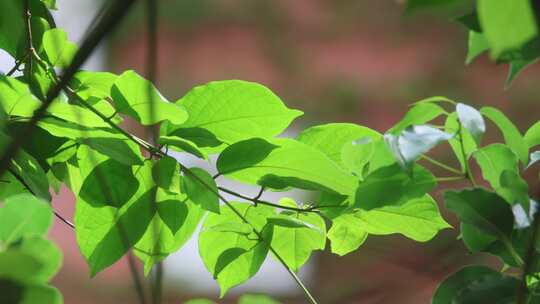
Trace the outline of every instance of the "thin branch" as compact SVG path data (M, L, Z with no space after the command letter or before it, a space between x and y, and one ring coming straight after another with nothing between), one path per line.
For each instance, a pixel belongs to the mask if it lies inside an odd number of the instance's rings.
M8 172L12 174L32 195L36 196L36 194L32 189L20 175L14 170L10 168L8 168ZM75 227L73 223L72 223L61 215L55 210L53 208L53 212L56 217L63 222L73 229L75 229Z
M62 90L69 82L105 36L112 31L128 12L130 7L134 4L135 0L118 0L107 13L107 14L83 42L79 50L74 57L72 62L61 77L60 82L50 88L44 101L40 107L35 112L28 124L21 130L21 134L25 134L25 136L16 136L3 152L0 161L0 176L7 170L10 161L16 154L20 147L24 145L31 137L32 132L39 121L44 117L49 106Z
M529 241L524 263L521 277L521 281L518 288L516 304L523 304L527 303L527 295L528 291L527 280L527 275L533 272L534 266L534 259L536 252L536 244L538 237L540 233L540 216L538 211L534 213L534 218L532 224L533 229Z
M436 177L436 181L439 182L445 182L456 181L466 179L466 177L462 175L461 176L457 176L441 177Z
M134 287L138 295L138 299L140 304L147 304L146 299L142 282L139 272L137 268L135 260L132 253L128 251L127 257L127 261L129 269L135 285Z
M31 17L30 4L30 0L25 0L25 25L26 29L27 45L27 50L30 52L35 52L35 50L33 44L33 38L31 26ZM28 69L28 74L31 80L31 76L33 72L33 60L32 56L28 56L27 60L27 64L24 68Z
M423 159L441 168L453 173L457 174L461 174L463 173L459 170L447 165L432 158L428 156L423 154L421 157Z
M317 213L320 211L318 211L316 206L303 209L304 208L298 208L287 206L276 204L269 202L263 201L257 198L261 196L259 195L255 196L257 197L252 198L241 194L226 188L222 187L218 187L218 190L248 201L252 201L256 206L257 204L266 205L278 208L295 211L298 212L313 212Z
M465 176L470 182L473 187L476 187L476 183L468 162L464 144L463 126L460 123L459 127L458 132L460 135L460 143L462 154L464 165L465 172Z
M246 217L241 214L232 204L219 193L219 191L215 191L204 181L195 174L188 168L180 164L183 172L190 175L195 179L202 185L212 192L229 208L246 224L251 225L252 230L258 238L262 241L264 240L262 233L256 229L254 225L249 222ZM301 280L287 264L275 249L269 244L268 245L269 249L280 262L286 269L297 284L303 291L305 295L308 299L311 304L317 304L317 302L310 292L306 287Z

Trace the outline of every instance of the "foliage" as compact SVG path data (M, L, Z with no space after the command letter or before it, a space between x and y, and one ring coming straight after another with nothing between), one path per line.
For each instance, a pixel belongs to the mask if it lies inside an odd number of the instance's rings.
M21 149L0 171L3 180L0 189L0 286L10 292L0 295L3 303L62 303L60 294L47 283L59 268L61 253L43 237L52 222L49 189L64 184L77 196L74 226L78 245L93 277L131 252L144 264L146 274L189 240L202 225L198 238L200 257L221 288L220 296L254 276L269 256L281 262L312 303L317 302L295 274L316 251L325 250L328 238L331 252L341 256L357 250L370 235L400 234L417 242L427 242L443 229L452 228L443 218L431 193L440 183L468 180L473 188L444 192L444 206L458 217L463 241L472 252L487 252L499 257L506 266L523 269L523 278L518 278L481 266L466 267L443 282L435 294L434 303L487 303L495 296L510 303L523 297L536 298L539 251L535 241L537 204L529 195L529 186L521 176L540 158L532 149L540 143L540 121L523 135L503 113L493 107L475 108L440 96L417 101L396 125L383 134L364 126L347 123L331 123L308 128L295 138L277 138L303 112L288 108L276 94L261 84L236 80L217 81L196 87L173 103L168 101L151 82L131 70L118 75L105 72L79 71L63 84L61 94L54 95L54 88L62 83L54 67L70 69L81 52L54 23L48 10L55 7L54 1L30 1L23 7L21 1L7 0L0 3L0 46L16 59L16 68L0 77L1 151L7 151L25 139ZM478 1L479 23L474 15L465 22L477 36L484 33L492 56L515 65L519 62L506 56L511 52L526 52L522 48L535 34L525 1L512 10L503 9L508 0L494 5ZM154 145L119 127L126 116L144 126L159 127ZM296 188L314 192L316 199L297 202L285 197L274 203L261 198L265 191L281 192ZM459 170L432 158L426 154L446 141L460 165ZM201 168L190 168L182 164L187 153L210 161L209 155L217 155L215 176ZM218 185L223 178L261 188L260 193L253 198ZM520 15L519 36L514 36L511 29L497 34L509 10ZM487 129L485 119L491 120L503 136L501 142L484 145L482 139ZM23 24L13 10L32 24L28 31L7 30L5 24ZM479 187L471 163L474 159L490 189ZM239 303L276 303L265 296L245 296ZM427 167L440 167L452 176L435 176ZM237 197L237 202L224 199L223 192Z
M425 8L445 8L455 14L455 6L459 7L459 12L467 12L454 18L468 29L468 50L465 62L469 65L476 57L488 51L490 58L498 64L502 63L510 65L506 83L508 88L517 75L528 66L536 62L540 56L540 36L538 24L539 6L535 1L525 0L501 0L497 1L485 0L470 1L464 0L407 0L407 11L414 11Z

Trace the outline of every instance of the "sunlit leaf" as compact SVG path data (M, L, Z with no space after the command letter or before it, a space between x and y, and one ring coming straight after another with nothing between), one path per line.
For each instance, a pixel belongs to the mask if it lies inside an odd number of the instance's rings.
M224 208L221 214L210 213L203 225L203 229L199 236L199 252L204 263L209 272L214 276L220 286L222 298L229 289L242 283L252 277L257 273L265 259L269 248L269 243L272 238L272 229L262 229L266 222L266 217L274 214L273 210L264 206L260 206L256 208L247 204L233 203L232 206L256 229L262 233L263 240L259 240L257 236L250 237L233 232L228 232L212 231L212 227L220 224L235 222L240 224L245 222L229 208Z
M528 148L523 136L515 125L499 110L495 108L491 107L483 107L480 111L483 115L489 119L499 128L503 135L505 141L509 148L516 154L523 164L527 164L528 160Z
M217 161L217 166L219 173L243 182L265 186L276 189L284 189L289 186L305 189L320 190L326 190L344 194L354 194L357 182L356 178L340 168L319 150L297 141L289 139L283 139L265 140L256 138L233 144L223 151Z
M111 95L115 104L116 110L133 118L144 125L152 125L160 122L166 120L176 124L182 124L187 120L188 114L182 106L168 102L153 85L133 71L126 71L117 78L111 90Z
M0 225L0 240L8 244L18 240L23 237L35 235L40 236L44 235L48 230L52 222L52 211L50 206L45 202L29 194L21 194L5 199L3 206L0 210L0 221L3 225Z
M54 66L62 68L68 67L72 60L78 49L76 44L68 40L67 33L63 30L58 28L54 28L45 32L43 36L43 46L44 50L49 62Z
M177 128L203 128L216 136L220 140L229 144L253 137L272 137L283 132L294 119L303 114L301 111L288 109L279 98L272 91L260 84L237 80L211 82L194 88L178 101L177 105L184 106L189 114L189 118L183 125L169 129L169 134ZM172 123L179 124L178 122L171 121Z

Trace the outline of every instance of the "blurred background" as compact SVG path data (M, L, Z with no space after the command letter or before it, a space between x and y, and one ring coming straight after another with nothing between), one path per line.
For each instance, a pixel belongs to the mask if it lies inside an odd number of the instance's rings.
M171 101L177 100L192 87L212 80L240 79L258 82L272 89L289 107L302 109L306 114L294 124L292 131L327 122L350 122L368 126L383 132L400 119L410 103L432 95L441 95L476 106L489 105L500 107L524 131L538 116L538 89L540 65L533 66L521 74L510 89L504 89L507 66L496 66L484 55L468 67L464 65L467 41L466 30L442 13L435 11L405 14L402 1L314 0L161 0L160 4L158 77L157 86ZM447 229L427 243L416 243L400 236L370 237L358 250L344 257L339 257L327 251L316 253L303 274L315 296L323 303L428 303L439 281L463 265L480 260L496 266L501 264L480 255L469 255L458 238L458 229ZM304 303L302 295L283 269L269 262L249 285L235 289L223 300L217 300L218 290L199 258L195 238L166 263L166 303L181 303L193 297L207 297L221 303L234 303L237 296L244 292L268 292L284 303ZM134 303L136 299L124 260L90 280L87 267L77 248L73 231L60 223L56 223L50 235L63 249L65 256L63 268L53 282L64 295L66 304L102 303ZM145 42L144 9L138 6L86 67L93 70L104 70L120 73L126 69L134 69L144 75ZM99 7L100 0L58 0L59 13L56 17L60 26L66 27L71 40L79 41ZM63 189L53 204L68 217L72 216L74 196ZM449 163L458 164L441 152L438 158ZM444 217L455 225L454 219L443 210ZM4 60L3 66L11 66L13 62ZM433 193L440 202L440 193Z

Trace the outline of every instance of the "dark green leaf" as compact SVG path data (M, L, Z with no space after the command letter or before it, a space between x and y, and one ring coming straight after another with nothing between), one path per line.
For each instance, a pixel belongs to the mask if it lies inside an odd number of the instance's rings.
M160 136L159 141L160 145L166 145L174 150L181 152L186 152L196 156L203 159L208 159L207 153L199 148L195 143L189 140L180 137L174 136Z
M90 173L85 179L78 196L87 203L97 207L100 206L110 206L120 208L134 196L139 186L139 180L135 177L136 171L130 167L122 164L112 159L108 159L96 165Z
M445 191L444 196L445 205L448 209L457 215L461 222L470 225L483 232L499 239L508 239L512 231L514 220L512 211L510 205L502 198L496 194L480 188L470 190L463 190L459 192L453 191Z
M200 168L191 168L185 172L183 180L183 188L190 200L199 205L204 209L219 214L220 212L218 192L216 182L208 172Z
M466 294L476 289L479 284L482 285L482 282L488 282L494 280L499 280L503 277L500 273L485 266L468 266L451 275L440 284L435 293L432 300L432 304L475 303L495 303L495 302L484 302L486 298L477 299L480 301L478 302L468 302L458 301L462 294ZM497 301L501 299L496 299L496 304L497 303L502 303ZM495 290L490 290L488 291L492 292Z
M173 158L169 156L164 156L155 163L152 168L152 176L156 185L168 191L175 193L180 193L180 166L177 161Z
M419 165L414 166L410 175L405 172L396 164L391 166L381 168L369 174L364 181L360 182L356 194L356 198L355 207L368 210L385 206L398 205L412 198L421 197L436 186L435 177L427 170Z

